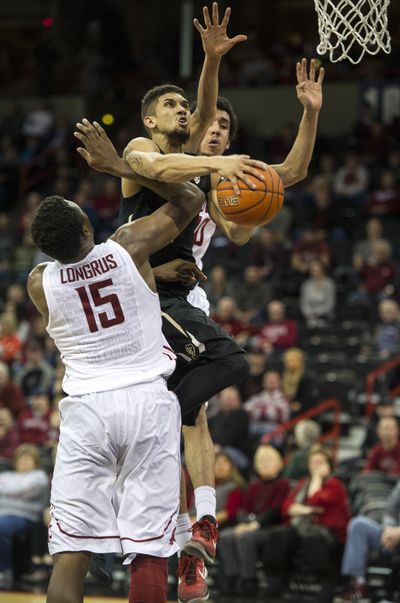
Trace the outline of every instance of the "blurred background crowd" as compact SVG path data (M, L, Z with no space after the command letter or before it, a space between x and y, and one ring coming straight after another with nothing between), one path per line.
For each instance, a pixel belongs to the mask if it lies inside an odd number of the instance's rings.
M374 100L363 97L351 127L337 136L321 134L307 180L286 193L284 207L273 223L258 229L246 247L235 247L217 230L205 260L206 288L213 318L249 352L250 376L209 402L209 421L217 453L215 468L219 521L222 532L215 589L253 594L266 587L258 571L262 560L269 571L267 586L273 594L281 594L289 569L289 551L296 550L327 590L338 575L350 516L343 573L359 579L354 587L366 596L366 568L351 562L363 555L351 543L351 533L370 529L369 520L378 522L380 538L386 526L399 527L386 549L393 552L400 542L400 497L395 483L400 475L400 449L398 425L400 368L400 111L395 106L386 120ZM74 120L59 98L73 97L87 117L99 119L106 111L112 118L108 133L121 153L130 138L140 133L138 101L148 86L168 80L184 84L192 96L203 56L195 42L193 75L183 80L178 71L180 2L152 2L164 19L162 27L146 21L143 3L137 3L136 23L124 23L124 2L37 2L39 16L18 24L11 18L0 43L0 80L2 89L0 126L0 469L0 588L9 588L15 579L27 590L33 584L46 584L50 561L46 554L46 519L49 483L56 453L59 425L58 401L62 398L63 365L43 323L26 295L27 274L42 258L29 235L29 220L45 195L58 194L76 202L88 214L100 243L116 229L120 195L119 180L90 171L75 151ZM232 30L249 34L249 41L222 64L221 85L246 88L292 83L294 61L315 55L316 27L307 29L308 19L317 17L294 2L289 27L284 28L287 13L273 1L267 11L263 3L250 2L251 12L233 4ZM327 64L327 81L367 79L399 88L399 37L393 22L393 55L367 59L356 68ZM280 163L290 150L297 128L288 121L269 136L257 137L242 127L231 152L244 152L270 163ZM329 532L310 531L313 548L293 517L311 517ZM372 393L367 391L368 375L383 366ZM312 448L322 439L330 448ZM328 399L337 401L327 407L318 406ZM270 559L271 539L276 557ZM137 38L129 39L135 24Z

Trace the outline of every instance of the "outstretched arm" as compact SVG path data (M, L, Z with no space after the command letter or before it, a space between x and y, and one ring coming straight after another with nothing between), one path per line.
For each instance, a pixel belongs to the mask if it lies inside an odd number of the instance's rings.
M324 69L320 68L319 73L316 74L315 60L311 59L309 77L307 73L307 60L303 59L301 63L297 63L296 70L298 83L296 89L298 98L304 108L302 119L299 128L298 133L291 150L285 160L282 164L271 166L279 173L286 188L304 179L307 175L315 143L319 114L322 104L322 85L324 77Z
M194 18L194 25L200 34L205 55L204 61L199 81L197 95L197 107L192 116L190 139L184 150L191 152L197 152L202 139L207 129L215 116L218 93L218 76L221 59L233 46L247 39L246 35L238 35L230 39L226 33L231 11L230 7L227 8L220 24L219 19L218 2L213 2L211 19L207 7L203 7L204 27L200 24L198 20Z
M213 157L199 156L192 156L179 153L162 154L151 150L154 143L147 139L135 139L126 147L123 160L119 156L102 127L96 122L92 124L84 118L81 123L77 123L78 131L73 134L85 145L76 149L90 166L99 171L109 173L124 178L131 178L142 185L154 190L152 186L145 181L139 180L139 176L151 180L163 182L185 182L197 176L216 173L232 181L236 194L241 194L236 181L239 177L249 186L255 189L255 184L247 178L246 174L251 174L261 180L265 180L260 170L265 170L265 163L253 159L245 155L217 156ZM145 145L148 151L141 150Z

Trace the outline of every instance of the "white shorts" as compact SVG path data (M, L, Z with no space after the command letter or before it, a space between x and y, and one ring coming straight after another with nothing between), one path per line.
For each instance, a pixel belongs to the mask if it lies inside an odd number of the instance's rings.
M189 292L187 299L190 304L198 308L204 312L208 317L210 313L210 304L207 298L206 292L203 288L198 285L194 289Z
M164 557L172 555L178 548L174 540L175 525L179 509L180 454L180 409L176 396L168 391L164 380L160 378L155 382L136 385L117 390L64 398L60 404L61 419L60 438L52 483L51 502L51 520L49 528L49 550L51 554L70 551L86 551L98 553L143 554Z

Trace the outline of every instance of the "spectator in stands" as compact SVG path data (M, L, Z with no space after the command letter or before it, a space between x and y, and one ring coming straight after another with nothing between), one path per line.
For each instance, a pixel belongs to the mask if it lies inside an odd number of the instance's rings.
M8 408L12 413L14 418L16 418L21 410L25 408L25 403L22 391L19 386L12 382L10 378L10 371L8 365L3 362L0 362L0 408Z
M341 571L342 575L352 578L349 588L339 597L335 598L335 603L345 603L349 601L370 601L366 579L369 553L373 551L384 553L390 555L399 550L400 542L400 483L398 483L392 491L387 503L383 518L382 525L370 518L361 515L353 518L348 525L346 546L344 552Z
M356 294L361 301L367 301L371 303L377 299L381 299L386 296L390 295L393 291L393 284L396 273L396 269L391 257L391 248L389 243L383 240L379 240L373 243L373 251L370 260L366 262L362 265L359 273L361 283Z
M370 218L366 224L366 238L356 242L353 257L353 265L356 270L359 271L363 265L369 262L373 254L373 246L375 242L382 239L383 229L382 222L377 218Z
M381 471L391 476L395 476L400 477L400 451L399 428L396 418L388 416L380 419L377 426L377 434L380 441L371 450L365 467L365 471Z
M219 265L215 265L211 270L208 279L203 285L208 297L212 311L216 310L219 300L223 297L232 297L233 292L233 288L230 282L229 282L225 268Z
M217 312L212 316L213 320L219 324L224 330L232 336L240 343L244 343L247 339L251 328L240 319L241 314L238 309L235 300L230 297L222 297L217 304Z
M238 502L242 497L242 493L247 483L240 473L231 455L224 449L216 454L214 467L215 473L216 503L216 517L219 526L225 525L234 520L234 510L236 510Z
M18 429L21 442L34 444L40 447L48 445L50 437L50 423L52 412L48 395L44 393L38 393L30 397L29 403L29 407L22 411L19 416L17 422Z
M244 281L242 285L236 289L234 296L244 322L250 323L256 318L259 313L261 308L272 299L272 295L273 291L272 286L269 282L264 282L262 272L257 266L246 266L244 273Z
M246 456L248 449L248 440L249 418L247 413L242 407L242 403L238 387L232 386L221 391L218 396L218 403L219 411L209 421L210 434L214 443L229 453L239 468L244 469L247 467L248 463Z
M251 260L252 264L258 268L263 278L267 279L270 283L274 284L278 283L284 276L287 266L288 261L287 252L281 241L279 241L275 232L270 226L266 227L262 227L257 233L255 242L253 245L253 250Z
M333 185L335 193L341 198L349 202L358 203L363 201L366 192L368 188L369 179L368 170L360 161L359 157L353 153L349 153L346 157L343 166L338 169L334 177Z
M308 473L308 459L309 453L313 445L317 443L321 435L321 427L315 421L308 419L299 421L294 429L295 444L298 449L291 455L283 473L284 476L291 480L297 480L306 477Z
M41 344L35 340L31 340L26 347L26 360L25 364L16 376L16 382L21 388L25 396L29 396L38 391L51 393L54 377L54 370L49 363L44 360L44 350Z
M253 396L245 402L243 407L249 415L250 423L250 435L258 442L263 435L271 432L278 426L289 420L290 416L290 404L288 399L283 392L281 378L280 374L276 371L267 371L263 378L263 388L261 392Z
M293 414L299 414L308 410L313 406L312 385L310 380L305 373L305 353L299 348L289 348L283 355L282 390L289 400L291 405L291 410Z
M310 270L310 266L313 261L319 261L324 268L328 268L330 263L330 249L326 242L322 240L319 232L317 228L308 224L303 230L302 237L293 247L291 259L291 270L290 279L294 279L291 285L292 289L290 292L295 293L297 292L301 284L307 277Z
M260 345L264 352L268 354L276 353L278 354L287 349L296 345L298 337L298 332L296 322L285 317L285 306L281 301L273 300L268 304L267 309L268 319L266 323L262 325L259 334L256 338L256 342Z
M386 359L393 355L400 353L400 311L398 303L395 300L387 299L380 302L379 307L379 315L380 321L375 332L375 341L376 349L381 358Z
M339 226L336 207L334 207L333 198L330 184L319 176L313 179L312 192L312 197L310 206L308 212L308 222L316 227L322 240L333 238L334 239L342 239L345 235L343 228Z
M332 186L336 168L336 158L331 154L327 153L323 153L319 158L318 171L319 182L321 183L323 182L331 188Z
M280 508L289 491L289 482L280 476L283 466L282 458L277 450L269 446L260 446L255 453L254 466L258 478L252 481L244 493L236 510L237 523L233 528L229 528L221 532L218 550L218 554L222 561L225 580L225 591L232 594L254 594L258 591L256 572L256 564L261 546L264 541L269 528L281 520Z
M310 275L308 279L302 283L300 293L300 307L303 315L307 322L307 326L312 328L325 326L327 322L331 321L334 317L334 313L336 301L336 287L335 283L330 277L326 276L323 265L318 261L313 261L310 265Z
M9 461L13 455L15 450L20 443L19 433L11 412L8 408L0 408L0 462Z
M381 175L379 185L370 195L367 202L366 209L367 213L371 215L398 215L400 208L400 192L394 173L390 170L384 170Z
M308 461L309 478L301 480L285 500L282 506L282 513L288 525L274 528L267 533L263 549L264 566L269 578L269 586L267 591L270 596L279 595L285 590L285 585L294 555L299 552L307 565L320 581L322 588L316 600L322 603L330 602L333 596L338 562L346 537L346 530L350 515L347 493L341 480L332 476L333 460L331 452L319 444L310 449Z
M367 457L373 447L380 442L377 432L377 426L381 418L391 417L395 418L396 416L395 407L391 399L384 397L374 404L373 413L367 426L367 431L362 447L362 457Z
M35 522L39 521L44 507L45 498L48 488L48 480L46 474L40 468L39 456L36 447L32 445L22 444L16 449L13 459L13 470L0 473L0 589L10 589L13 581L12 558L13 540L17 535L29 533Z
M22 343L17 333L17 329L18 325L15 313L7 312L0 315L0 359L10 365L15 361L20 359L22 355Z
M12 311L15 315L19 324L19 333L21 329L21 322L27 318L29 314L28 310L29 306L26 295L26 288L22 285L18 283L14 283L9 285L6 291L5 300L5 309L8 313ZM27 333L24 326L22 340L25 341Z
M240 392L242 400L246 400L255 394L259 393L262 389L263 376L266 369L267 357L260 348L256 347L250 347L247 356L249 364L249 373L237 386Z

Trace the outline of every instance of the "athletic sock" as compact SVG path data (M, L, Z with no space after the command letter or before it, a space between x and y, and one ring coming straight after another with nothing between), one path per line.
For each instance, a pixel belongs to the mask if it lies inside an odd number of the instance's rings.
M165 603L167 599L168 584L167 577L167 559L143 555L137 555L131 566L131 577L129 595L129 603Z
M184 546L191 538L191 524L188 512L178 515L175 533L175 540L181 550Z
M214 487L208 486L202 486L195 489L194 491L196 514L197 522L205 516L210 516L216 519L216 492Z

